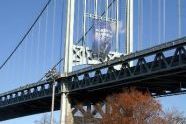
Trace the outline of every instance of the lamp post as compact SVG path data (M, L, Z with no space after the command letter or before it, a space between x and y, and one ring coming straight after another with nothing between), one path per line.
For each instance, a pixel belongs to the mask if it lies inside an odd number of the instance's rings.
M57 72L55 68L54 68L50 70L46 73L46 81L53 83L51 84L52 86L52 98L51 109L50 124L54 124L54 112L55 98L55 81L58 76Z

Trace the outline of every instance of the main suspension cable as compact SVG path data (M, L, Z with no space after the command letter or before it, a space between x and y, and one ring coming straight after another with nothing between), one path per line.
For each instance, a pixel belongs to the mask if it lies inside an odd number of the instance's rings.
M65 58L61 58L50 70L52 70L56 68L64 59ZM41 81L46 77L47 73L45 75L40 78L41 79L37 81L39 82Z
M35 20L34 23L33 23L25 34L20 41L19 43L18 41L18 43L11 53L10 54L1 65L0 68L1 71L3 67L4 67L14 54L21 45L25 39L31 31L37 22L43 14L46 9L51 2L53 0L48 0L48 1L40 13Z

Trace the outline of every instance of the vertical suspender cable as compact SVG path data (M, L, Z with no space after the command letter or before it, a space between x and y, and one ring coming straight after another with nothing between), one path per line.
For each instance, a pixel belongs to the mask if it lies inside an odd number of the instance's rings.
M140 7L141 3L140 5L141 1L142 0L138 0L138 51L140 47L139 48L140 44L140 22L141 24L140 19L141 14Z
M108 20L108 4L109 6L108 0L106 0L105 12L106 14L106 23Z
M77 32L76 41L78 41L79 37L79 33L80 35L79 31L79 27L80 23L81 23L79 19L80 19L80 1L78 0L76 1L78 2L76 8L77 6L77 13L76 11L77 17L77 28L76 26Z
M166 0L163 0L163 40L165 43L165 37L166 33L165 35L166 29Z
M116 0L116 50L114 51L119 52L119 0Z
M95 13L96 19L98 15L98 4L97 6L98 2L99 1L95 0L95 11L94 9Z
M76 41L78 41L79 37L79 27L80 29L79 24L80 26L82 22L79 20L80 16L80 10L79 12L80 8L80 3L79 5L80 1L79 0L75 1L78 2L76 7L77 9L76 16L77 14L77 20L76 24L77 22L76 29L76 33L77 33L76 37ZM77 61L77 56L75 54L75 58ZM77 63L78 62L75 62L75 66ZM83 14L84 14L84 13L83 12ZM77 53L76 52L76 54L77 54Z
M158 41L160 45L161 42L161 0L158 0Z
M39 59L40 55L39 57L40 53L40 41L41 37L40 39L41 31L41 20L39 20L38 25L38 35L37 39L38 37L37 42L37 51L36 49L37 53L36 52L37 55L36 60L36 64L37 68L36 66L36 71L37 73L35 74L39 74L39 72L37 70L39 66Z
M87 56L86 51L86 42L85 44L86 40L86 33L85 35L86 31L86 12L87 6L87 2L88 1L84 0L84 4L83 17L83 38L82 45L84 49L83 50L84 52L82 53L84 53L82 57L82 61L84 62L84 58L87 57L86 54ZM85 60L88 65L88 60L87 59Z
M127 46L128 45L127 40L127 19L128 21L127 11L128 7L127 6L128 2L129 1L125 0L125 31L126 29L125 38L125 47L124 48L125 50L124 51L126 55L128 53Z
M54 51L55 47L54 49L55 45L54 47L55 43L55 25L56 11L56 0L53 0L54 3L53 8L53 19L52 32L52 47L51 45L52 52L51 57L52 65L54 61Z
M108 0L106 0L105 11L105 18L106 26L104 27L107 27L108 23L107 22L109 21L108 16Z
M115 18L115 14L117 14L113 11L115 11L114 4L115 4L117 3L112 3L111 6L112 6L111 9L111 18ZM114 44L113 40L112 42L112 46L114 46L117 44ZM113 47L110 48L112 49Z
M150 48L152 45L152 41L153 43L152 36L152 27L153 23L152 25L153 21L152 23L153 18L152 20L153 16L152 13L153 15L153 2L152 1L154 0L150 0L150 21L149 19L150 23L150 27L149 25L150 29Z
M138 14L139 12L138 17L138 49L139 51L142 47L142 42L143 28L142 29L143 25L143 0L139 0L138 3Z
M106 0L105 7L105 21L107 25L109 23L107 23L109 20L109 10L108 5L109 7L109 2L110 1Z
M48 47L46 45L48 40L47 39L48 34L47 36L48 30L48 8L47 6L46 12L46 16L45 20L46 18L45 23L45 28L44 41L44 56L43 69L46 65L46 60L47 62L46 58L48 57L46 57L47 53L46 55L47 51L46 47Z
M181 35L181 29L182 31L181 26L181 0L178 0L178 17L179 15L178 20L178 36L180 39Z
M98 1L96 0L94 2L94 11L95 19L99 18L98 17L98 6L97 8ZM94 25L95 21L94 20L93 25ZM93 27L95 26L93 26L91 26ZM95 29L94 28L94 30L95 30ZM94 35L95 35L95 34L94 33ZM99 49L99 46L98 47ZM99 55L98 54L98 56L99 56Z
M84 5L83 18L83 34L84 38L83 39L82 46L85 46L85 41L86 37L85 32L86 34L86 0L84 0Z
M140 46L142 50L143 44L143 0L141 0L141 38L140 42L141 40L141 45Z
M30 30L32 31L30 32L31 36L30 35L31 39L30 37L31 40L29 48L30 46L30 56L28 68L29 68L28 71L29 74L31 74L32 70L31 63L32 63L31 59L32 60L33 53L32 49L33 51L34 41L34 37L33 39L34 35L34 30Z

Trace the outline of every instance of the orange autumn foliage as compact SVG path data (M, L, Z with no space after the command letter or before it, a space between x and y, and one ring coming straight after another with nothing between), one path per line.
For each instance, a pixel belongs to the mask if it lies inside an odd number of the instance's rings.
M119 93L107 98L108 105L107 110L107 114L105 114L102 120L102 124L159 124L166 124L166 122L161 115L162 115L162 111L160 103L153 98L147 93L143 93L133 89L132 90L124 91L123 93Z

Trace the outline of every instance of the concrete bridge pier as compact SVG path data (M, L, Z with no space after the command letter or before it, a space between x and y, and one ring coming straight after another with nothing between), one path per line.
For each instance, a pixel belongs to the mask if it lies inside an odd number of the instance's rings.
M61 110L60 117L61 115L60 120L60 124L74 124L74 120L71 107L70 100L68 98L68 94L64 92L61 94Z

